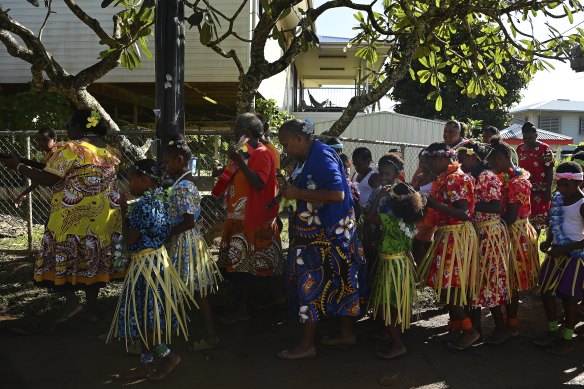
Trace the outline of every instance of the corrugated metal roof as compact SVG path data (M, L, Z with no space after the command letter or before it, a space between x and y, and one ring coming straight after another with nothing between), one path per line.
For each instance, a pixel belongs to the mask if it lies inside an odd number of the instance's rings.
M326 36L322 35L318 35L318 40L319 38L320 43L341 43L345 44L349 42L351 38L340 37Z
M538 138L537 139L545 143L554 144L572 144L574 138L545 130L537 129ZM501 131L501 137L510 143L518 143L512 141L518 141L522 142L522 130L521 132L522 124L516 123L505 129Z
M512 114L528 111L557 111L580 112L584 112L584 101L573 101L565 99L556 99L537 103L524 106L520 107L510 110Z

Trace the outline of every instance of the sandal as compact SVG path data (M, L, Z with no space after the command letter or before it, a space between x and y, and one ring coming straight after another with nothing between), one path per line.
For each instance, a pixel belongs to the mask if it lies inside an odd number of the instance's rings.
M220 342L212 344L207 342L206 338L202 338L201 340L195 341L187 347L187 351L193 353L208 351L214 350L219 348L220 346Z

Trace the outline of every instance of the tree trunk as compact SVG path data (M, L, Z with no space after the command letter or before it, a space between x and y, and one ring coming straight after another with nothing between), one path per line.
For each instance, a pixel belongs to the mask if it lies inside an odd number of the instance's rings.
M89 93L85 87L69 90L67 94L71 100L78 108L85 107L99 112L102 118L106 123L108 130L115 132L119 132L120 130L118 126L108 113L93 96ZM133 144L125 135L118 135L119 144L125 155L129 157L133 160L137 160L146 158L146 153L147 149L142 148Z
M255 96L259 87L261 83L262 79L261 77L253 77L249 75L254 73L249 69L247 74L243 76L238 86L236 105L236 111L237 115L248 112L252 112L255 108Z

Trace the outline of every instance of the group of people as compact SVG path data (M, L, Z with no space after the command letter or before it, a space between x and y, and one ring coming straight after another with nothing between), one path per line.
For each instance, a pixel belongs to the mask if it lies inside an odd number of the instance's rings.
M480 339L480 308L490 308L497 329L485 342L498 345L518 333L518 293L540 285L550 332L536 343L559 353L569 352L584 280L584 195L582 191L584 152L574 154L573 161L560 164L555 173L557 192L552 200L554 157L549 146L537 141L535 126L527 122L523 128L525 142L516 152L501 139L496 128L487 126L481 142L465 139L460 122L446 122L443 142L428 145L420 154L419 167L409 184L405 179L403 155L393 149L374 163L370 149L358 147L349 160L339 139L317 140L311 122L291 119L278 128L278 140L291 166L280 170L280 154L266 136L269 126L264 117L249 112L238 116L233 131L238 144L228 149L229 164L217 169L218 183L213 192L224 200L226 218L217 262L213 259L198 228L201 197L189 166L191 151L182 136L171 140L164 151L164 165L148 158L135 163L127 170L128 190L119 196L117 179L120 153L105 143L106 124L96 111L77 110L67 125L68 142L53 143L49 132L40 130L38 139L47 153L44 164L13 156L0 161L37 185L52 187L51 211L34 271L35 282L64 294L65 310L57 320L60 324L80 314L97 321L96 303L99 289L112 279L124 280L108 339L119 338L140 355L140 364L121 376L127 378L145 377L154 381L165 377L182 361L169 346L174 336L188 336L187 325L190 308L200 308L206 335L188 344L191 351L211 350L221 345L208 299L226 274L238 286L238 307L220 320L230 324L250 320L249 302L250 286L254 277L268 277L273 304L288 303L289 311L304 327L301 340L276 355L284 360L316 357L315 334L318 321L338 317L340 333L320 339L321 345L350 346L357 342L352 327L355 318L368 314L384 328L376 336L382 340L377 356L390 360L407 352L400 335L410 326L417 285L433 287L438 302L449 307L447 346L460 352ZM541 249L549 255L540 270L537 242L540 226L550 225ZM284 215L288 217L289 247L284 259L280 237ZM554 295L564 300L565 315L561 330L555 310ZM75 290L85 290L86 304L80 304ZM162 187L162 177L172 177L172 187ZM350 177L350 162L357 172Z

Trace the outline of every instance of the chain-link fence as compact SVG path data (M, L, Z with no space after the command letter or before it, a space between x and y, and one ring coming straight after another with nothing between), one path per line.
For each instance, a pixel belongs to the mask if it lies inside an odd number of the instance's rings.
M18 208L13 201L31 182L12 171L7 170L4 165L0 164L0 252L31 252L39 248L44 226L49 217L51 188L39 187L26 197ZM234 143L232 132L188 131L185 136L194 156L198 158L197 163L196 184L203 197L201 207L200 227L209 243L221 233L224 216L224 212L221 200L215 198L210 193L215 181L211 174L216 165L225 163L227 146ZM150 146L157 136L153 131L134 131L117 133L107 137L107 143L122 150L122 162L118 174L121 191L125 189L127 168L138 159L148 156L153 157ZM350 159L354 148L365 147L369 148L375 161L393 148L402 152L405 162L406 177L410 179L417 166L419 150L425 146L420 145L342 138L344 145L344 151ZM0 153L12 153L35 160L43 161L44 153L37 149L35 139L36 132L2 131L0 135ZM58 132L57 141L65 140L66 136L64 132ZM121 142L120 135L126 138L130 142ZM120 147L122 143L130 144L132 147ZM277 139L273 139L277 146Z

